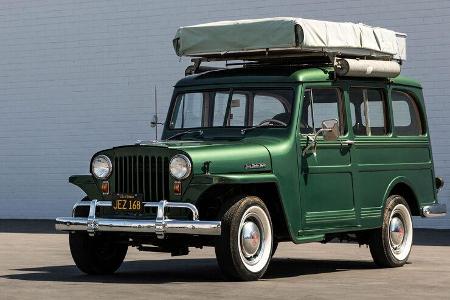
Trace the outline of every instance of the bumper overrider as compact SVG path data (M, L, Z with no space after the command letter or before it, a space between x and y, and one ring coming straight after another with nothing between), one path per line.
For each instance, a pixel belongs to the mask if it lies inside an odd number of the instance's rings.
M446 204L445 204L436 203L431 205L425 206L422 209L422 215L425 217L438 217L445 216L447 211Z
M144 207L157 207L157 213L156 219L122 219L96 218L96 206L111 207L112 203L109 201L103 201L93 200L91 201L81 201L75 204L74 211L79 206L89 206L89 214L87 218L83 217L61 217L56 219L55 229L61 231L87 231L91 236L98 232L114 232L137 233L155 233L158 238L163 239L166 233L171 234L206 235L216 236L221 234L221 221L204 221L198 220L199 214L195 205L189 203L171 202L164 200L157 202L145 202ZM167 218L165 214L165 207L188 209L192 212L192 220L176 220Z

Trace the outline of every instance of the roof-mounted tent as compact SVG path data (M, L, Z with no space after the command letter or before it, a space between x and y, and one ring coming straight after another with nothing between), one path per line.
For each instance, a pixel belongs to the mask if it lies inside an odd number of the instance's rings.
M178 56L196 57L205 60L237 60L265 62L275 59L308 61L314 63L319 58L326 58L328 62L338 66L341 75L352 76L352 68L357 65L358 70L358 76L368 73L367 76L386 77L396 77L400 71L399 63L406 59L406 35L382 28L346 22L334 22L282 17L261 19L217 22L183 27L179 28L173 41L174 48ZM386 63L376 63L365 71L366 63L362 64L357 61L352 61L353 58L368 60L380 60ZM382 72L377 72L378 67L382 67ZM346 59L339 63L339 59Z
M283 18L274 18L216 22L183 27L179 28L173 41L174 47L178 56L214 58L227 58L250 57L262 54L276 53L287 56L317 53L336 53L344 56L375 57L402 60L406 60L405 34L382 28L369 26L361 23L357 24L346 22L334 22L295 18Z

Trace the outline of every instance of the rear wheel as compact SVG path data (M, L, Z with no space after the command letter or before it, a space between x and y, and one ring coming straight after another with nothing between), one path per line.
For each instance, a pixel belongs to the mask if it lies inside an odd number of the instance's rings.
M369 243L370 251L375 263L382 267L399 267L404 265L407 261L411 252L413 237L413 229L411 215L409 207L404 198L398 195L392 195L387 199L383 219L383 223L381 228L375 230L372 235Z
M113 239L108 237L103 237L99 236L91 237L84 232L69 233L69 241L71 253L74 261L76 265L82 272L93 275L100 274L112 274L120 267L126 255L128 247L127 243L120 243Z
M266 271L270 262L272 256L273 240L273 230L269 212L262 200L257 197L249 196L247 197L243 196L224 212L222 219L222 232L216 244L215 250L217 259L222 272L230 279L247 281L256 280L262 277Z

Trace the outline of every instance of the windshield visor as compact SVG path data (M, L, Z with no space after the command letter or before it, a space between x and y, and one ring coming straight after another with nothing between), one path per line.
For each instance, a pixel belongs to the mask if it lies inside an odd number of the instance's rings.
M286 127L290 124L294 91L291 89L242 89L238 90L223 90L191 92L181 93L177 95L169 127L171 129L187 129L221 127L251 127L260 125L270 127Z

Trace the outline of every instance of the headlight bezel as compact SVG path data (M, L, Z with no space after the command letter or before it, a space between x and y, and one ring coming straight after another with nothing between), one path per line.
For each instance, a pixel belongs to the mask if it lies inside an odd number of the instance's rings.
M182 154L175 154L171 159L169 163L169 172L172 177L177 180L183 180L187 178L191 175L192 171L192 165L191 161L186 155ZM172 171L172 163L173 163L175 159L183 159L186 164L186 166L185 166L187 170L185 174L182 176L176 176Z
M107 155L101 154L100 155L96 155L92 158L91 163L91 174L97 179L101 180L105 180L109 179L111 175L113 170L113 166L111 160ZM107 175L102 177L97 175L94 171L94 162L100 158L101 158L105 160L108 166L109 170L107 174Z

